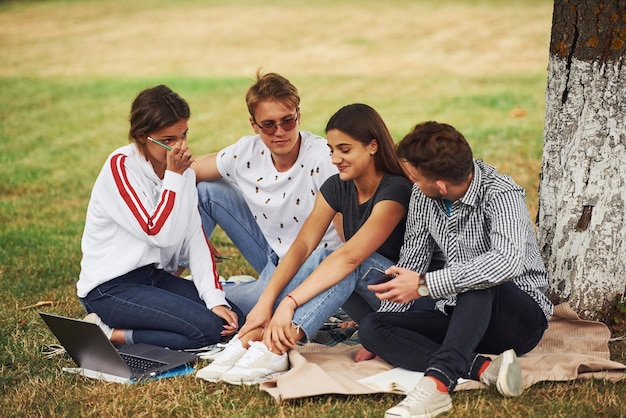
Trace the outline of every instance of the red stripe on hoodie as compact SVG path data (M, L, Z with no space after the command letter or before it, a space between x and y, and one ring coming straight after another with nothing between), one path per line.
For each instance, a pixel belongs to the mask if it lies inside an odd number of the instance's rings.
M222 284L219 280L219 275L217 271L217 263L216 263L211 250L211 246L209 244L208 239L203 227L202 228L203 232L209 253L213 260L213 268L214 286L216 289L223 290Z
M123 154L116 154L111 158L110 167L119 193L124 201L144 232L149 235L154 235L158 234L167 220L173 209L176 193L169 190L164 191L153 215L150 215L142 203L128 178L124 163L127 156Z

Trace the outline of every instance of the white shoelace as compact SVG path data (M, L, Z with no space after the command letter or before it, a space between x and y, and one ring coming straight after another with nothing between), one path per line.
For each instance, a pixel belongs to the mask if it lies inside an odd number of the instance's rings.
M411 409L423 404L430 394L430 392L423 388L419 388L418 390L414 390L409 393L404 400L402 400L397 406L405 406L411 408Z
M237 366L247 367L256 362L260 358L264 355L270 351L267 348L262 342L257 341L255 342L251 342L246 354L237 362Z
M239 341L234 339L229 342L224 349L220 354L220 355L215 358L213 364L218 365L227 364L231 359L239 354L243 348L240 343L235 343Z

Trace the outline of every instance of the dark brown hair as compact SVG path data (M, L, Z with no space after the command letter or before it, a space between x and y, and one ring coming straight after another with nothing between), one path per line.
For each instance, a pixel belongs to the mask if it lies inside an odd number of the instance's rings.
M456 185L466 181L473 169L473 157L471 149L464 136L451 125L431 121L427 121L416 125L398 144L398 154L400 158L405 160L421 172L425 176L432 180L446 180Z
M391 135L387 127L379 113L371 107L365 104L356 103L345 106L337 111L329 120L326 127L325 132L336 129L346 134L367 146L372 140L376 139L378 144L378 150L374 156L376 169L383 173L389 174L393 174L405 177L407 176L396 153L396 148Z
M146 89L140 92L132 103L129 119L130 123L129 140L137 142L138 136L145 135L173 125L181 120L190 118L190 109L186 101L168 87L164 85L158 86ZM141 144L137 144L142 148Z

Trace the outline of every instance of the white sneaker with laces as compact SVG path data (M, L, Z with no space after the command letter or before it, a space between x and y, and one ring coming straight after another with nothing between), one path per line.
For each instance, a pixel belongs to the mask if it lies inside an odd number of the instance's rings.
M236 364L239 359L245 355L247 351L243 346L237 335L235 335L226 345L223 351L217 354L212 362L208 365L201 369L196 373L196 377L212 382L216 382L220 381L222 374L232 368Z
M497 390L505 397L514 397L519 395L524 391L521 369L515 351L511 349L504 352L494 359L491 362L484 372L480 375L480 381L488 386L496 386Z
M434 417L451 409L452 406L450 394L438 391L436 382L432 378L423 377L412 391L407 395L405 399L395 406L386 411L385 418L407 417L414 418L429 418Z
M101 318L94 312L87 314L87 316L82 320L84 321L92 323L98 325L105 334L110 341L113 331L113 329L103 322Z
M289 362L287 353L280 355L272 353L268 349L263 342L258 341L251 342L246 354L229 370L222 375L222 381L233 384L246 384L248 385L261 383L270 380L276 376L281 374L289 369Z

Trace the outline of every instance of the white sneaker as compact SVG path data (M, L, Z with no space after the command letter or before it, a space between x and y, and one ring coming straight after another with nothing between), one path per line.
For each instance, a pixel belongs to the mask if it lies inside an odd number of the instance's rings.
M101 318L94 312L93 312L89 314L82 320L84 321L98 325L110 341L113 331L113 329L111 328L103 322Z
M222 381L233 384L258 384L270 380L276 376L286 372L289 368L289 362L287 353L280 355L275 354L268 350L264 343L258 341L250 343L250 347L245 355L229 370L222 375Z
M415 388L407 395L405 399L395 406L386 411L385 418L405 417L416 418L429 418L434 417L444 412L449 411L452 407L450 394L441 392L437 388L437 384L432 378L422 377L419 381Z
M212 382L219 382L223 373L231 369L237 362L241 358L245 355L247 351L244 347L236 334L227 344L223 351L217 354L212 362L208 365L201 369L196 373L196 377Z
M502 353L497 357L491 361L490 365L486 369L480 376L480 381L488 386L496 386L497 390L505 397L514 397L520 395L524 389L521 370L515 351L511 349Z

